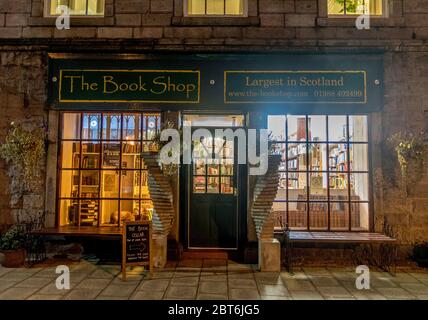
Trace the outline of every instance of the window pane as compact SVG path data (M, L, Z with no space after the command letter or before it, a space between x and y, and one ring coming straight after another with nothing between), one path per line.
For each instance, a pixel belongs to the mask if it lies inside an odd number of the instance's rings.
M270 136L270 140L273 141L285 141L285 131L286 117L284 116L269 116L268 119L268 129L271 134Z
M310 184L310 199L314 198L315 195L318 200L327 200L327 173L311 173L309 182Z
M307 161L306 156L307 158L306 151L306 144L299 144L289 143L288 146L288 169L291 171L306 171L307 169L307 164L306 166Z
M128 143L123 143L122 148L122 168L125 169L139 169L141 165L141 144L138 142L130 142Z
M222 159L221 162L221 175L226 176L232 176L233 174L233 162L230 161L225 159Z
M367 203L351 203L351 224L352 230L357 231L365 231L369 230L369 204Z
M288 223L290 228L295 229L306 229L307 227L307 203L305 202L289 202L288 205Z
M99 114L84 114L83 117L83 123L82 138L87 140L94 139L100 139L100 129L101 115Z
M345 14L344 7L345 6L344 1L338 0L328 0L328 14Z
M327 229L328 227L328 203L326 202L311 202L309 205L310 212L309 214L310 228L319 230L322 229Z
M217 177L207 177L207 193L219 193L219 178Z
M100 201L101 205L101 225L106 226L117 226L118 224L118 205L119 201L117 200L102 200Z
M329 183L330 189L330 199L333 200L338 201L343 200L347 200L349 199L348 190L348 174L336 173L330 173L329 179L330 179Z
M105 0L88 0L88 15L103 15L104 13Z
M340 142L346 142L347 140L347 117L345 116L329 116L328 121L328 137L329 141Z
M102 139L107 140L118 140L122 137L120 136L121 124L121 115L119 114L109 114L103 116L103 130Z
M61 167L64 168L79 168L80 158L80 142L74 142L64 141L61 145Z
M224 0L206 0L207 4L207 14L218 15L224 15L225 11L224 4Z
M204 1L198 0L188 0L188 14L191 15L201 15L205 14L205 0Z
M350 116L349 119L349 123L350 141L357 142L367 142L368 140L368 133L367 116Z
M89 169L95 169L100 167L100 143L86 142L82 142L82 168Z
M221 177L221 193L224 194L233 194L234 192L233 182L232 177Z
M60 197L65 198L76 198L78 197L79 177L79 171L75 170L62 170L61 173L60 193Z
M275 200L286 200L287 188L287 173L283 172L281 172L279 173L280 177L278 187L277 195Z
M121 218L121 222L126 221L136 221L136 220L141 218L140 214L139 201L133 200L121 200L120 205L121 209L120 210Z
M69 3L70 12L71 14L80 15L85 15L86 13L86 0L70 0Z
M122 184L121 193L121 197L124 198L139 198L140 196L140 185L141 181L140 176L140 171L136 170L135 171L131 170L126 170L128 171L122 171L121 184Z
M350 144L350 162L351 170L354 171L368 171L368 145L366 144Z
M118 168L120 163L120 143L103 143L103 168Z
M327 160L326 162L327 156L326 157L327 148L327 144L310 144L309 147L310 148L309 157L310 170L313 171L327 171Z
M150 116L144 116L143 123L143 140L151 140L155 137L156 133L160 128L160 120L158 116L152 115L148 115Z
M330 225L331 229L336 230L348 230L349 228L349 203L347 202L335 202L330 204Z
M329 144L329 170L332 172L344 172L348 171L348 166L347 155L348 157L347 148L347 144Z
M101 175L102 177L102 184L101 197L104 198L118 198L119 196L119 176L118 171L102 171Z
M226 0L226 14L231 15L242 15L243 13L244 7L243 9L244 4L244 0Z
M306 117L304 116L289 116L287 117L288 125L288 140L291 141L306 141Z
M148 174L147 170L143 170L141 174L141 198L144 199L150 199L150 196L148 186Z
M307 200L307 174L305 173L289 173L288 175L289 193L289 200L292 201L303 201Z
M84 170L82 171L81 172L81 192L80 197L85 198L97 198L99 193L99 171L97 170Z
M368 201L368 174L364 173L352 173L351 176L351 200L356 201Z
M123 139L126 140L140 140L141 138L141 116L138 114L125 114L123 117Z
M312 141L325 141L327 140L326 135L326 117L324 116L309 116L308 119L308 123L309 139Z
M368 1L368 5L369 13L372 15L382 15L383 13L383 0L365 0Z
M76 113L63 113L62 134L62 138L65 139L80 139L81 115Z
M59 209L60 210L59 215L59 226L77 225L78 221L79 211L79 206L78 201L73 199L74 200L60 200Z
M98 220L99 204L98 200L81 200L80 203L80 225L83 226L97 226L98 224Z
M274 227L277 228L285 228L286 226L286 202L274 202L272 207L274 218Z

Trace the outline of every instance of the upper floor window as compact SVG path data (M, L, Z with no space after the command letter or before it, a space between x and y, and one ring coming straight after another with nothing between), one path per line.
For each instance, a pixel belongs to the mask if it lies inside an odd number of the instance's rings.
M100 16L104 15L105 0L48 0L49 4L48 9L49 7L49 15L53 16L63 14L63 10L62 10L61 6L65 6L69 8L70 15L81 16Z
M185 15L190 16L240 16L245 15L246 8L246 0L185 0Z
M384 8L385 0L328 0L328 15L340 15L344 16L349 15L358 15L367 14L377 16L382 16L384 12Z

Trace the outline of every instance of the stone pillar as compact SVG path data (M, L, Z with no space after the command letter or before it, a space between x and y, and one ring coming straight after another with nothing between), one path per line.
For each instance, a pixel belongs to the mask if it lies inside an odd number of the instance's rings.
M152 248L153 262L153 266L156 268L162 268L166 265L167 261L167 235L154 235L152 241Z
M281 246L279 241L274 238L269 239L259 239L258 244L258 270L266 272L281 272Z

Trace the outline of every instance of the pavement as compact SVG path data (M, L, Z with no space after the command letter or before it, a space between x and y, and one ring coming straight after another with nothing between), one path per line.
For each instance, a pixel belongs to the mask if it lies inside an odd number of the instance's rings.
M370 289L358 290L354 284L358 275L353 267L306 267L295 270L294 275L284 271L280 273L267 273L257 271L255 265L241 264L225 260L184 260L179 263L169 262L165 269L156 271L151 274L147 273L143 267L135 267L127 272L127 281L123 281L119 265L101 265L89 260L82 260L77 263L70 263L70 290L59 290L56 285L57 274L55 264L39 267L11 269L0 267L0 300L93 300L158 300L162 299L169 300L189 299L216 300L302 300L325 299L356 300L417 299L428 300L428 270L412 268L399 269L395 276L379 270L370 270Z

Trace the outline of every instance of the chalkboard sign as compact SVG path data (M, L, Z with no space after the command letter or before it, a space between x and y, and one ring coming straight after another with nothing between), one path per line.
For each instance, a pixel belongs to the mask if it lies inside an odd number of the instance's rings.
M152 271L151 246L151 222L143 221L138 222L125 222L123 228L123 243L122 266L123 279L126 280L126 266L149 266L150 271Z

